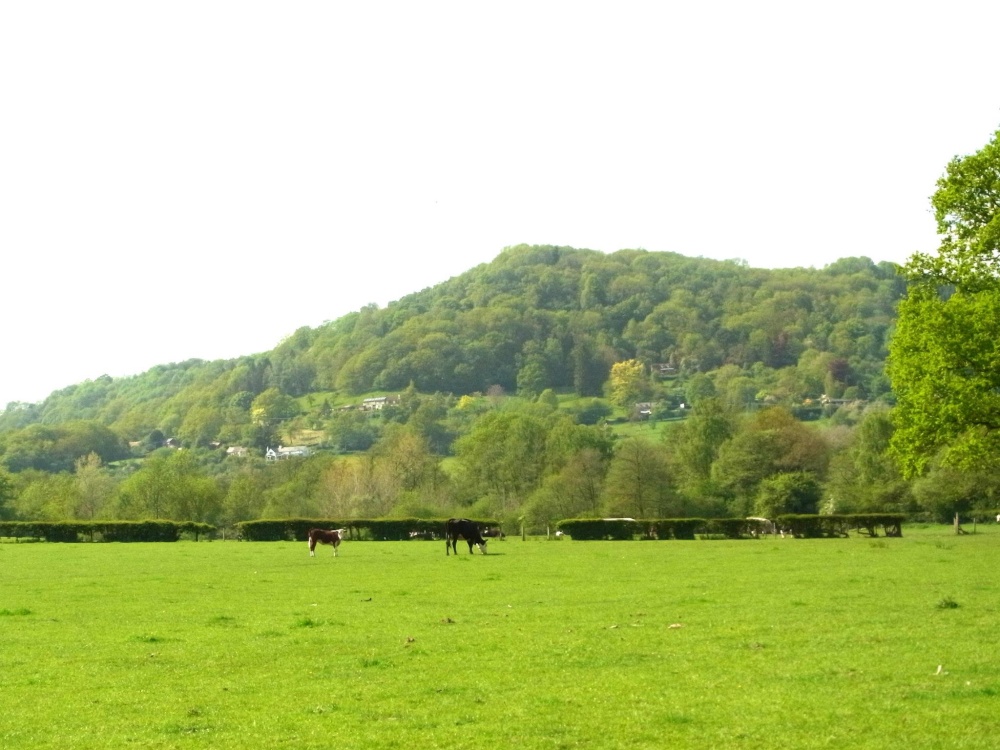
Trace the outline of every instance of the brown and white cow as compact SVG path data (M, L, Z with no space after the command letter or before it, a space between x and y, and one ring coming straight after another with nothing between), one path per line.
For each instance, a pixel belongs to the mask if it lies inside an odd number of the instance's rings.
M447 520L445 525L446 547L446 555L450 555L452 549L457 556L457 540L462 537L467 541L470 553L473 554L473 545L477 545L483 554L487 553L486 546L487 542L483 537L477 524L469 519L459 518L452 518Z
M337 550L344 537L345 528L333 530L311 529L308 534L308 541L310 556L315 556L315 548L317 543L332 545L334 556L337 556Z

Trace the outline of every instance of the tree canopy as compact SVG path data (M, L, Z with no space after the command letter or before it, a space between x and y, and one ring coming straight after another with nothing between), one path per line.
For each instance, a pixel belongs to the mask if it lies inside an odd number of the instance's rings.
M953 158L939 182L932 200L941 240L937 255L916 253L904 269L910 281L909 294L900 305L898 322L890 353L889 372L898 403L895 418L898 427L891 441L907 476L921 475L939 455L945 465L979 469L996 466L1000 447L1000 291L1000 130L989 143L973 155Z

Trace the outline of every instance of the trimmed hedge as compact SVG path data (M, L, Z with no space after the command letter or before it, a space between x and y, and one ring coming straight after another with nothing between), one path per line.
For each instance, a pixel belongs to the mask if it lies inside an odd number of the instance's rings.
M650 525L650 537L662 540L672 539L679 540L694 540L696 533L703 530L707 521L701 518L685 518L683 519L655 519L648 521Z
M902 537L902 525L906 518L903 514L880 513L876 514L826 515L783 515L777 517L776 522L780 527L789 529L795 538L820 538L847 537L850 530L876 538L880 527L886 537Z
M410 532L430 532L443 536L445 519L394 518L390 519L367 519L289 518L285 519L268 519L240 522L235 525L240 538L247 541L307 541L309 530L314 528L331 529L347 529L346 538L350 540L401 541L411 540ZM499 526L499 522L494 519L471 519L481 527Z
M43 539L50 542L74 543L83 540L93 542L99 540L106 542L176 542L183 533L192 533L196 541L200 537L215 533L216 527L206 523L147 520L143 521L42 522L38 521L22 522L0 522L0 537L27 538Z
M719 536L729 539L742 539L762 536L766 526L765 522L744 518L719 518L713 519L688 518L684 519L645 519L633 520L611 519L567 519L556 522L556 527L575 540L630 540L637 537L645 539L695 539L696 535ZM851 530L873 537L879 536L879 529L886 537L901 537L906 515L884 513L878 514L826 515L781 515L774 520L777 528L789 530L796 538L846 538Z
M727 539L738 539L750 537L750 526L751 522L744 518L718 518L716 519L709 519L704 530L706 534L723 536Z

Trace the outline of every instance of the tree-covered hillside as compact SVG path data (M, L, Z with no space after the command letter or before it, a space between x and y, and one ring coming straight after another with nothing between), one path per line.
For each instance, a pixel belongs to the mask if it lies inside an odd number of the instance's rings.
M904 482L887 451L893 428L887 409L893 398L883 373L887 342L905 286L892 265L848 258L822 269L763 270L726 262L633 250L609 254L566 248L521 246L507 249L493 261L379 309L373 305L313 329L301 328L269 352L227 361L196 361L160 366L130 378L103 377L54 392L41 404L10 404L0 417L0 515L23 519L160 518L228 524L260 517L474 516L526 521L536 529L563 517L601 515L652 517L743 515L825 510L924 510L941 515L971 501L984 483L936 475L924 484ZM265 460L264 449L305 443L311 449L294 458ZM802 421L823 416L822 430Z
M40 404L9 404L0 417L0 433L32 425L92 419L134 442L156 430L192 445L215 441L263 444L277 437L260 426L290 419L301 410L290 400L316 392L346 398L373 391L397 392L413 384L419 392L465 394L501 387L505 392L537 395L547 388L572 389L581 396L599 396L614 362L635 359L647 366L662 364L683 384L701 375L720 373L729 399L795 403L825 395L879 398L889 391L883 372L888 333L905 286L892 264L850 257L822 269L757 270L741 264L631 249L611 254L569 248L518 246L504 250L494 261L381 308L370 306L316 328L301 328L269 352L227 361L193 361L156 367L141 375L125 378L103 377L56 391Z

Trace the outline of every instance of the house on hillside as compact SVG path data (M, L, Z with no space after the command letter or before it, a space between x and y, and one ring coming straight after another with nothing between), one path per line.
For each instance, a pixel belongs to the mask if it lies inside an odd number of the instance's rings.
M248 453L248 449L243 446L231 446L226 449L226 456L245 457Z
M635 412L639 419L649 419L653 414L653 408L657 405L649 401L641 401L635 405Z
M399 395L387 396L367 398L362 401L361 409L365 411L373 411L380 410L386 406L398 404L400 400Z
M266 460L271 461L296 457L304 457L308 456L312 453L309 448L305 446L283 446L279 445L277 450L268 447L265 454Z

